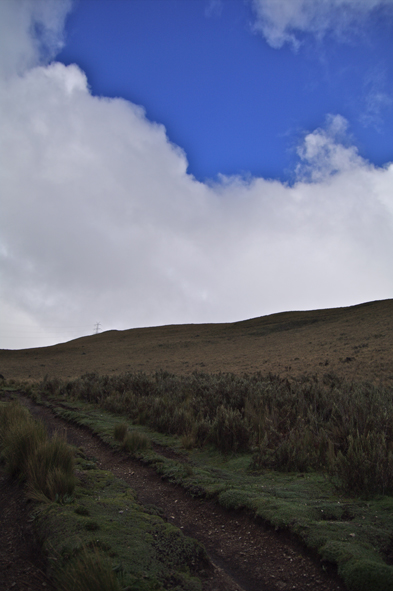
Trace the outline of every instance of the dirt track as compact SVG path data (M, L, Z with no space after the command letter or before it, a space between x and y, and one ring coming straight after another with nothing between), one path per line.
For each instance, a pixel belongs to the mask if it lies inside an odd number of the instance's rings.
M41 554L39 542L34 535L34 530L29 518L30 505L26 501L23 489L15 482L10 482L4 471L0 469L0 590L6 591L55 591L45 574L46 566L45 561Z
M23 399L33 414L44 420L50 431L66 427L68 442L82 448L87 456L98 458L98 467L111 471L130 485L137 492L139 501L143 504L153 504L163 510L166 519L180 528L184 533L197 539L204 544L212 564L208 577L203 580L204 591L283 591L289 590L306 591L344 591L345 587L328 565L322 566L317 558L311 557L295 540L291 540L286 534L278 533L243 514L225 511L213 502L194 499L180 488L162 480L154 471L126 455L112 450L87 430L67 423L54 415L48 409L34 405L29 399Z

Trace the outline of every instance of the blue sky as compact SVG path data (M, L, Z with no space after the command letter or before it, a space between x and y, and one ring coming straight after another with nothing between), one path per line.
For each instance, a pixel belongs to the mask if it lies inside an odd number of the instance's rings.
M348 120L353 138L362 156L379 165L391 160L393 128L393 44L392 21L376 10L363 26L347 30L340 41L329 31L321 42L310 34L300 33L299 38L303 44L295 53L288 43L278 50L271 47L263 36L254 31L255 13L250 2L227 0L213 4L207 0L82 0L77 3L66 24L66 45L56 59L66 64L76 63L86 72L92 95L112 97L120 96L143 106L149 119L164 124L170 139L185 150L189 164L189 172L201 180L221 175L247 174L291 180L297 145L302 134L324 124L326 113L340 114Z
M288 310L345 306L393 296L393 22L393 0L75 0L2 0L0 7L0 105L2 133L0 139L0 185L2 189L0 225L0 348L45 346L93 332L98 321L104 330L181 323L233 321Z

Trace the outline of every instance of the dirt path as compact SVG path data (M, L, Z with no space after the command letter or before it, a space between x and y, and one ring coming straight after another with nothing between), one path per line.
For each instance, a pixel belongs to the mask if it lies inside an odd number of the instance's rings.
M66 428L68 442L82 448L87 456L97 458L99 468L112 471L114 475L128 483L137 493L139 501L143 504L153 504L163 510L166 519L180 528L184 533L203 542L213 566L208 579L203 582L204 591L345 591L345 586L330 568L323 570L318 560L309 556L302 547L287 535L278 533L257 523L245 514L225 511L214 502L194 499L181 488L164 481L152 470L126 454L113 451L87 430L70 424L55 416L49 409L36 405L28 399L22 398L33 414L43 419L50 431Z
M39 541L35 538L32 524L29 520L30 506L26 501L23 489L15 482L11 482L3 470L0 470L0 590L5 591L55 591L45 574L46 566L45 561L41 554Z

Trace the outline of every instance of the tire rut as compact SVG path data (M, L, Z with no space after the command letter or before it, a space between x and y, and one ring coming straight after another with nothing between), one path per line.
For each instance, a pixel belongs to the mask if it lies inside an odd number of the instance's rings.
M123 452L113 450L87 429L70 423L58 417L48 408L37 405L27 397L21 396L21 400L35 416L43 420L50 433L59 430L65 432L69 443L82 448L87 457L95 458L99 468L110 471L136 491L139 503L159 507L167 521L180 528L184 534L195 538L205 546L212 568L202 582L204 591L345 591L346 587L329 564L322 566L318 558L310 556L302 545L285 532L276 532L244 513L225 510L212 500L202 500L193 498L180 487L163 480L155 471Z

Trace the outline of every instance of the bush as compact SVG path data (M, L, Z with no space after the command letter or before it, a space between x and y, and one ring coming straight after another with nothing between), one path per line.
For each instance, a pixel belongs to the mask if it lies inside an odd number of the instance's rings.
M371 495L376 493L389 494L393 492L393 444L388 445L384 433L371 432L366 435L348 435L348 448L345 456L340 450L336 457L331 458L329 469L331 477L338 479L339 488L350 494L364 494Z
M218 410L214 421L212 425L209 437L210 441L223 453L238 452L246 451L249 447L249 431L247 423L243 420L239 411L225 408L223 405Z
M162 371L153 375L128 373L109 377L91 373L61 385L47 381L41 386L49 392L56 390L67 396L95 402L108 410L127 416L133 421L161 432L181 436L185 448L213 444L224 453L239 452L254 452L254 467L262 468L266 467L281 471L296 470L306 471L317 470L328 472L338 487L349 494L371 493L385 493L393 488L392 460L393 446L393 393L391 389L366 383L358 384L349 383L329 373L320 380L315 376L307 375L291 379L283 379L273 374L263 375L259 373L241 376L230 374L211 375L195 372L191 375L178 376Z

